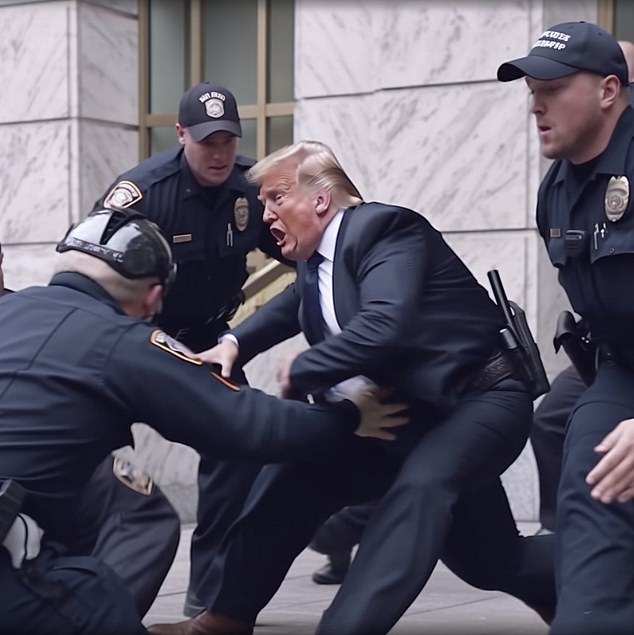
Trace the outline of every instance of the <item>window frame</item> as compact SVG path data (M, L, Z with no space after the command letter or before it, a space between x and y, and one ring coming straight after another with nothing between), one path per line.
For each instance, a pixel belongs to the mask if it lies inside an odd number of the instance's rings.
M255 120L256 128L256 160L266 156L268 120L275 117L294 116L295 101L277 102L268 102L267 88L269 15L270 3L276 0L257 0L257 46L256 84L257 102L253 104L237 104L241 119ZM139 0L139 145L138 149L140 159L148 158L150 151L150 130L155 127L169 127L175 124L177 113L149 113L150 77L149 69L150 65L150 0ZM190 40L189 45L189 74L187 85L193 85L204 80L203 71L204 41L203 22L204 0L190 0L189 25Z
M615 11L614 0L598 0L597 9L597 23L609 32L614 34L614 19Z

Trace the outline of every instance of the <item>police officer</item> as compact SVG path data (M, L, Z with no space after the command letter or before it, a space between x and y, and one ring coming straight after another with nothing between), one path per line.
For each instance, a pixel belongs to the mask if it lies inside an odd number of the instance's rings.
M157 223L170 243L178 269L177 276L158 323L166 332L197 352L212 347L243 299L241 288L247 278L246 255L257 247L279 259L279 250L262 221L263 209L257 197L257 189L247 183L244 173L255 161L236 154L241 127L235 96L224 87L206 81L191 88L181 97L176 128L179 145L146 160L119 177L98 205L133 206ZM220 462L202 455L198 475L199 496L196 527L192 535L190 581L184 609L185 615L193 615L202 609L197 593L200 578L208 568L226 528L237 514L260 466L253 462ZM232 377L236 382L247 383L242 369L237 367Z
M627 63L616 39L593 23L571 22L554 25L543 33L527 56L499 66L498 79L505 82L526 76L543 155L555 160L539 187L537 211L538 227L574 311L584 319L599 359L595 380L577 403L567 427L558 499L557 524L560 551L558 561L558 607L551 634L631 633L634 623L634 605L631 594L634 583L634 569L628 564L634 560L634 504L628 496L620 498L604 497L591 487L589 475L609 446L603 439L634 416L634 305L631 292L634 269L634 216L631 187L634 177L634 112L629 104Z
M87 553L105 562L118 574L133 597L136 609L141 617L149 610L174 559L180 536L180 523L177 513L157 485L153 483L149 476L136 468L123 458L110 455L102 461L91 476L81 498L77 513L86 529L81 536L75 536L74 547L78 552ZM11 289L5 288L2 264L4 255L0 243L0 296L10 293Z
M0 309L0 482L14 481L27 490L23 505L9 533L18 533L22 540L0 535L0 578L2 582L0 632L17 634L142 633L140 618L121 580L104 563L77 550L76 543L92 528L85 526L81 499L87 492L86 481L109 452L131 441L131 424L142 419L168 439L187 444L205 453L277 461L329 453L348 438L361 421L357 434L376 435L382 427L403 424L402 417L387 417L391 410L359 394L339 403L319 406L281 400L222 378L194 357L191 351L159 329L146 323L160 308L174 271L169 248L154 224L130 210L103 210L94 213L69 231L57 248L61 252L56 273L47 287L31 287L3 298Z

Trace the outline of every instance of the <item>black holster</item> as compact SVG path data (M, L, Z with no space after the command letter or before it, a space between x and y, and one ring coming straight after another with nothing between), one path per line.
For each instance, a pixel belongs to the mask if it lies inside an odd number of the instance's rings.
M18 515L23 503L25 495L25 489L13 480L0 481L0 543L2 543Z
M505 327L500 330L505 353L513 367L515 376L523 381L529 388L534 399L549 391L550 385L539 350L529 327L525 313L516 303L508 300L501 279L497 270L492 270L487 273L496 302L505 322Z
M581 323L576 321L572 313L566 310L561 312L557 320L556 331L553 342L556 353L562 347L574 367L586 385L590 386L594 381L596 374L596 364L597 354L596 345L588 338L586 330L582 327Z

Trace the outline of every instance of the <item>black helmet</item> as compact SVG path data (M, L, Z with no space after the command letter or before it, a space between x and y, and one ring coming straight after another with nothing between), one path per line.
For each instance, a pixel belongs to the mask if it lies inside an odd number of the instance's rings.
M113 207L94 210L83 220L72 225L64 237L58 244L56 249L59 253L71 250L81 251L104 261L118 273L127 279L137 279L156 276L167 291L173 280L176 268L169 245L156 225L135 209Z

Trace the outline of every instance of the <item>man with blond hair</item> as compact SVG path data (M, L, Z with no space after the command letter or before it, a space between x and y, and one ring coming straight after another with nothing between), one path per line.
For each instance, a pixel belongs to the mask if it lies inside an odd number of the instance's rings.
M499 477L525 446L532 413L532 395L507 361L500 336L502 320L495 304L439 233L420 213L392 205L365 202L330 148L316 141L302 141L269 155L250 169L250 178L259 185L266 223L285 257L297 262L297 281L199 358L220 364L225 377L235 365L302 331L312 347L285 362L280 371L281 390L287 396L311 395L315 401L334 399L352 385L371 381L390 396L410 404L412 424L398 431L394 442L360 439L333 449L329 458L267 466L258 478L241 515L225 537L222 550L208 574L205 600L208 610L186 622L150 626L152 635L208 635L252 632L257 615L275 593L293 561L328 516L344 506L380 498L348 574L320 624L319 634L362 635L385 633L391 629L425 585L439 558L471 584L512 593L547 617L553 611L552 537L520 538Z

